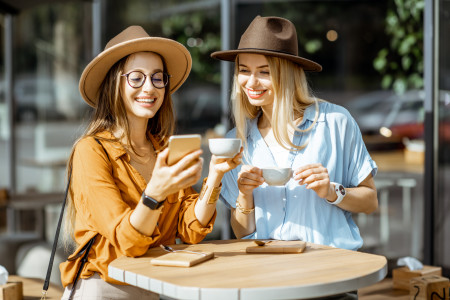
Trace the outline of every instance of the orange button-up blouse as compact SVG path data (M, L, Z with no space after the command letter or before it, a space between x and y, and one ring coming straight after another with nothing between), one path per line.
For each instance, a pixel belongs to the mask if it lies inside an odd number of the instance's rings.
M187 188L169 196L164 205L155 230L151 236L146 236L138 232L130 223L130 216L140 199L142 193L146 187L146 183L143 177L130 165L130 158L121 143L104 140L100 140L103 146L97 143L93 137L86 137L78 142L74 152L70 196L76 207L76 218L74 232L75 241L79 245L76 250L69 258L73 258L89 240L97 234L96 240L89 253L88 260L81 273L80 278L88 278L96 271L106 283L123 284L108 277L108 264L118 257L123 255L135 257L145 254L148 249L163 244L174 244L177 237L186 243L193 244L202 241L206 235L212 231L216 213L204 228L195 217L194 207L199 195L191 188ZM72 261L68 260L60 264L62 284L66 286L73 282L82 257ZM112 139L113 135L107 131L97 135L101 138ZM153 146L158 150L158 143L152 138Z

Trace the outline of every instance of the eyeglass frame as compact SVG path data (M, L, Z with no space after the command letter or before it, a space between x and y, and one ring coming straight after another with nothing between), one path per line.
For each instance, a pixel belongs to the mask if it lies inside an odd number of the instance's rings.
M137 70L135 71L131 71L125 74L119 75L122 77L126 77L126 80L129 86L136 89L140 88L144 85L146 81L148 76L142 72ZM169 81L172 76L172 75L162 71L158 71L150 75L150 81L153 87L157 89L162 89L166 87L169 82ZM137 72L142 74L144 76L144 80L143 80L141 85L136 87L131 85L129 81L129 75L134 72ZM162 74L167 76L167 81L164 85L163 87L156 87L153 81L153 76L158 73L162 73Z

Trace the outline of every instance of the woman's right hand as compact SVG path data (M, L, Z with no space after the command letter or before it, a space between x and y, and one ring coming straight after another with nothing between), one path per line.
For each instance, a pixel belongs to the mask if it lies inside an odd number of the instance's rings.
M170 166L167 164L168 148L158 154L151 178L145 190L145 194L154 198L157 200L163 200L169 195L177 192L193 185L200 179L202 170L203 160L200 156L202 154L202 150L198 150L191 153L182 158L180 161Z
M247 196L252 195L254 189L264 183L264 179L262 176L262 170L256 167L248 165L243 165L238 175L237 184L238 182L238 187L240 192L243 196Z

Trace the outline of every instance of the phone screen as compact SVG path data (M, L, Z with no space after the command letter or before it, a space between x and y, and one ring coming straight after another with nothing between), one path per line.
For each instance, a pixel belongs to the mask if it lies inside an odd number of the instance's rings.
M178 162L182 158L186 155L196 150L200 149L201 145L201 136L198 134L193 134L189 135L177 135L169 137L169 144L168 165L172 165Z

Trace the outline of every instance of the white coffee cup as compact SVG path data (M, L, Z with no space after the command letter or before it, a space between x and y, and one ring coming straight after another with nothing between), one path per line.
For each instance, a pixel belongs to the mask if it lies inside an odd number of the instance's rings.
M231 158L235 156L235 155L239 153L242 143L241 139L235 138L213 138L208 140L210 152L214 155L219 158Z
M291 168L283 168L273 167L271 168L262 168L263 176L265 180L265 181L268 185L277 186L284 185L289 181L292 176L293 173Z

